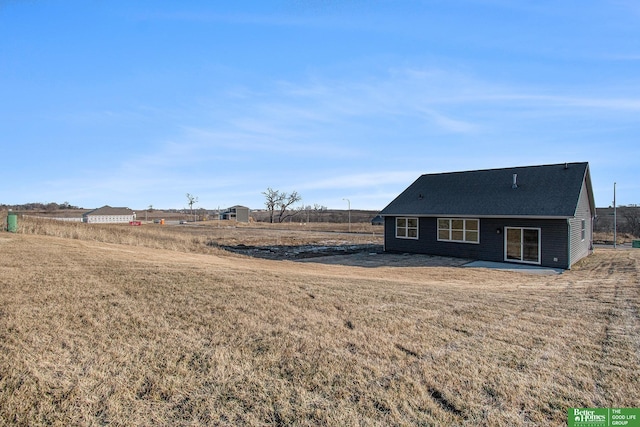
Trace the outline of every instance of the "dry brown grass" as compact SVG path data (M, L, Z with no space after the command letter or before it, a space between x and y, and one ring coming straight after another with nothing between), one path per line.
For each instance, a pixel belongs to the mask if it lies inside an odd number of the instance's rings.
M109 243L90 239L2 233L0 241L0 424L7 425L398 425L566 425L567 407L634 407L640 400L640 319L639 250L599 250L570 271L554 277L491 270L447 267L362 267L254 259L217 253L201 254L195 249L169 250Z
M259 223L255 224L242 224L226 221L208 221L193 225L168 225L148 224L138 227L125 224L89 224L73 222L61 222L56 220L25 217L19 220L18 232L22 234L33 234L99 242L201 253L215 252L212 248L223 245L231 246L240 244L256 246L265 245L341 244L382 244L382 230L369 224L352 224L352 233L347 232L348 225L325 223L307 227L296 223L278 224Z
M594 242L599 243L604 243L613 244L614 236L613 232L594 232ZM638 237L628 233L616 233L616 240L617 244L626 244L630 243L634 240L640 239Z
M125 224L88 224L76 222L63 222L50 219L44 219L29 217L20 217L18 224L18 232L22 234L31 234L89 241L120 244L134 246L181 251L191 251L201 252L206 250L206 238L201 235L191 235L187 233L181 233L177 227L146 226L142 227L136 227Z
M363 223L353 223L349 225L348 223L302 222L291 221L293 222L276 223L272 224L264 222L252 222L248 224L238 223L238 227L249 228L275 229L297 231L318 231L341 232L363 233L381 235L384 231L382 226L372 226L369 222ZM215 227L217 222L224 225L224 221L208 221L208 225Z

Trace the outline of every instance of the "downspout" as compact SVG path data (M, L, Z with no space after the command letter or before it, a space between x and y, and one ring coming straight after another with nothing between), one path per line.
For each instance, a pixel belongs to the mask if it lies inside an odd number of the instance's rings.
M590 254L593 254L594 252L594 246L593 239L595 222L596 216L592 216L591 219L591 225L590 244Z
M384 221L383 230L383 252L386 252L386 240L387 222L387 217L383 217Z
M571 268L572 261L571 256L571 242L572 238L571 229L571 224L570 219L567 219L568 233L568 265L567 269L570 270Z

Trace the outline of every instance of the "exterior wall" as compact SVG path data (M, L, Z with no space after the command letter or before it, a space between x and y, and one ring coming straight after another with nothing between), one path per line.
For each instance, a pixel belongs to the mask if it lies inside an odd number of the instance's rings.
M591 211L587 186L583 183L576 211L575 217L569 221L570 229L570 254L571 260L570 264L573 264L582 258L593 252L593 222L595 213ZM584 240L582 237L582 220L585 220L585 225L586 231Z
M236 208L236 221L241 222L248 223L249 221L249 209L247 208Z
M135 220L135 215L90 215L83 217L86 219L85 222L90 223L128 223L131 221Z
M250 209L245 207L233 207L220 214L220 220L234 220L238 222L248 223L250 220Z
M398 252L420 253L490 261L505 262L505 241L504 231L505 227L527 227L540 229L541 253L541 266L567 269L570 265L567 232L568 225L565 219L540 220L524 219L480 218L480 236L478 244L469 243L443 242L437 240L437 217L419 217L419 223L418 240L395 238L395 217L385 217L385 251Z
M28 217L44 219L66 222L85 222L84 218L80 217L60 217L40 216L36 216L24 215L24 217Z

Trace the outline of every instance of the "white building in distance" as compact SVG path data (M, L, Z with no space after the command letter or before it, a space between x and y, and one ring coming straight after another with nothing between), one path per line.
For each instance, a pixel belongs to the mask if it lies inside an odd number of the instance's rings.
M136 214L131 209L124 207L111 207L107 205L83 214L82 221L86 223L128 223L136 219Z

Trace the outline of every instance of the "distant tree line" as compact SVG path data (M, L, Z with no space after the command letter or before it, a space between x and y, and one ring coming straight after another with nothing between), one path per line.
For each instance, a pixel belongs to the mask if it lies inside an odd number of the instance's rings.
M640 237L640 207L635 205L628 206L621 206L616 208L617 226L617 231L621 233L626 233ZM600 232L613 232L614 222L614 209L611 207L607 208L598 208L596 212L597 216L594 226L594 230Z
M304 206L295 210L296 215L290 217L282 222L315 223L347 223L349 218L349 214L347 210L335 209L328 209L323 206L317 209L310 206ZM351 210L351 223L362 223L369 222L377 215L378 211L368 210ZM270 212L266 210L251 210L251 216L255 222L270 222ZM277 217L274 221L277 222Z
M33 203L20 204L14 205L0 204L0 210L8 210L10 209L16 211L43 211L52 212L60 210L78 210L84 208L72 205L67 202L63 202L62 204L54 203L56 202L46 203L35 202Z
M301 205L295 208L294 204L302 200L302 196L296 191L289 193L275 190L270 187L262 193L265 198L265 204L266 210L263 212L257 211L253 211L251 215L254 221L268 222L272 223L276 222L281 223L286 221L307 222L330 222L334 223L347 222L350 217L352 222L370 222L377 213L374 211L352 210L348 211L342 210L330 210L325 206L317 204L311 205Z

